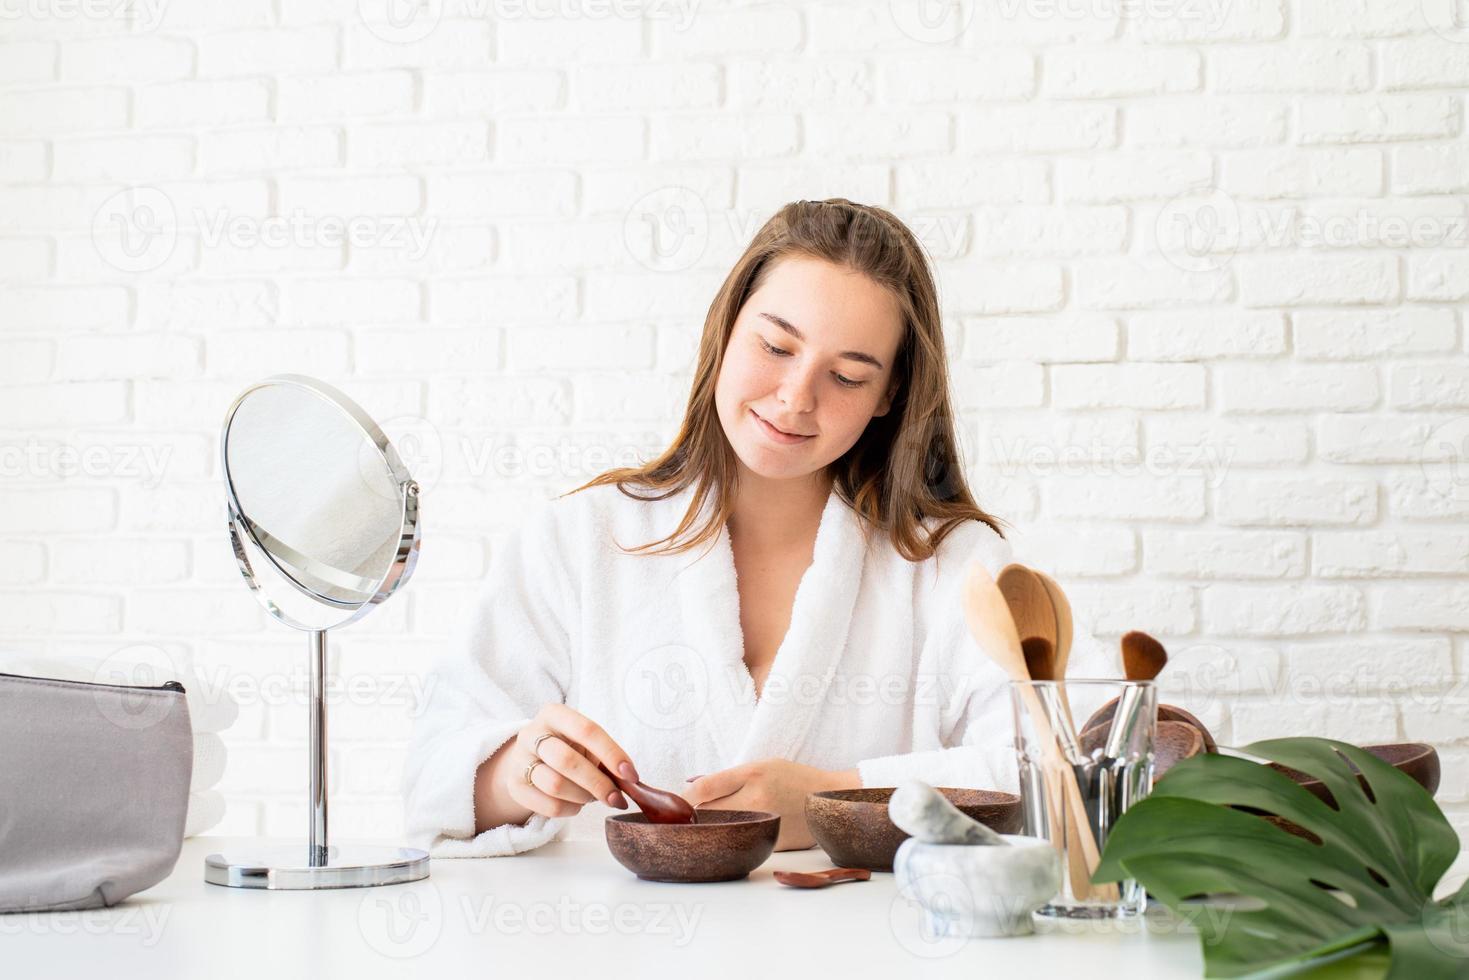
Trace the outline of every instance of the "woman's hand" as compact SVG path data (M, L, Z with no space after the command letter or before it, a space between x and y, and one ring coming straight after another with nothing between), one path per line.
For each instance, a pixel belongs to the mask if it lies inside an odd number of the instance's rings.
M780 814L781 821L776 850L803 849L815 844L806 825L805 810L806 797L812 792L861 787L858 770L830 771L771 757L695 778L682 795L695 807L708 806L719 809L759 810Z
M554 818L573 816L595 798L617 809L626 809L629 805L610 778L596 767L599 761L631 781L638 778L627 753L598 724L562 703L544 704L534 719L484 763L493 795L517 808L518 817L498 821L523 823L532 813ZM537 757L542 761L531 770L531 783L526 783L526 770ZM505 816L492 805L486 808L495 815ZM500 824L486 822L486 827Z

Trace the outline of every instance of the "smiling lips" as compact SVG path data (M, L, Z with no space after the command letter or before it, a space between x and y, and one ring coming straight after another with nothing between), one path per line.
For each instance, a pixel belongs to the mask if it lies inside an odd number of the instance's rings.
M784 431L772 425L752 410L754 416L763 432L771 439L779 444L788 445L802 442L813 437L809 435L793 434Z

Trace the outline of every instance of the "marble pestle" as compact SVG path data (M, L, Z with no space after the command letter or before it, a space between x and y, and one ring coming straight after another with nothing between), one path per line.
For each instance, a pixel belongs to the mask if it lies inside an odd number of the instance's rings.
M1008 842L1000 835L956 808L936 789L924 782L912 778L899 785L889 800L889 817L897 827L919 841L932 844L959 844L1008 846Z

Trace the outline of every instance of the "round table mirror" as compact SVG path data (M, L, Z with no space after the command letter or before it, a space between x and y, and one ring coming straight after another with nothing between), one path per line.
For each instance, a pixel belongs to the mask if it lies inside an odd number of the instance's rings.
M310 675L308 784L310 824L304 847L262 848L249 853L211 854L206 860L206 880L219 885L273 889L300 889L388 884L416 880L428 874L428 854L419 849L330 844L328 837L327 734L325 702L327 630L349 624L383 602L406 583L416 562L419 542L419 490L391 443L367 414L342 393L317 379L284 374L251 385L231 404L222 429L221 450L231 545L241 572L252 593L278 621L309 634Z

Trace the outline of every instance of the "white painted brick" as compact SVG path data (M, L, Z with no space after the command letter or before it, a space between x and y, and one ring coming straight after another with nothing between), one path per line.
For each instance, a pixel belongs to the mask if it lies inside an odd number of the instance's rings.
M1212 6L1197 5L1163 6L1139 17L1135 26L1137 33L1144 41L1213 43L1242 40L1266 40L1278 37L1285 31L1285 0L1234 0L1230 3Z
M1269 199L1326 196L1370 195L1381 192L1384 170L1381 150L1360 148L1282 149L1272 148L1225 153L1221 155L1219 187L1227 193L1245 198Z
M1076 304L1085 309L1143 309L1151 307L1194 306L1221 302L1229 298L1233 288L1231 277L1227 269L1188 271L1165 261L1128 259L1084 260L1072 265Z
M122 287L15 287L0 291L0 321L12 329L41 330L52 328L105 327L120 327L126 324L128 309L128 292Z
M959 39L961 45L1021 47L1032 45L1072 44L1104 41L1118 36L1123 31L1124 19L1118 6L1103 4L1077 6L1063 9L1059 4L1037 3L975 4L972 11L964 8L971 18ZM933 12L920 7L915 16L932 18Z
M1112 105L1052 104L1043 115L1038 116L1031 106L1006 106L962 108L957 111L957 148L962 155L968 156L998 152L1037 153L1108 148L1117 145L1117 111Z
M1235 264L1238 272L1240 296L1243 305L1251 307L1350 304L1385 304L1397 299L1401 289L1399 264L1395 255L1314 254L1240 255Z
M577 306L577 288L575 279L570 277L526 276L437 281L428 284L429 317L437 324L500 323L506 319L519 317L558 320L574 318Z
M803 38L801 15L798 10L784 7L746 6L730 9L677 8L670 6L661 11L666 15L652 22L650 32L655 56L696 57L754 53L762 55L794 52L800 48Z
M1363 91L1371 87L1371 49L1365 44L1333 42L1309 42L1290 45L1288 57L1283 57L1280 44L1269 44L1223 47L1209 51L1208 76L1214 91L1237 93L1332 92Z
M1122 152L1095 158L1064 157L1057 161L1056 177L1061 199L1068 202L1095 203L1169 198L1187 191L1205 189L1212 180L1212 162L1207 154L1196 152L1149 151L1145 152Z
M1313 683L1307 691L1290 691L1283 697L1264 702L1244 702L1231 706L1234 734L1231 741L1240 745L1257 740L1298 737L1303 734L1364 744L1398 742L1398 725L1397 708L1390 702L1376 702L1366 699L1326 698Z
M1148 100L1128 109L1124 117L1125 141L1130 147L1253 147L1283 142L1286 134L1289 106L1284 100L1247 97L1217 96L1201 105L1197 97Z
M187 4L163 4L159 30L164 33L181 33L203 29L214 31L227 29L264 26L274 22L271 0L192 0Z
M53 342L46 340L2 340L0 344L0 381L9 384L37 383L48 380L52 372L55 358Z
M1136 534L1128 529L1068 525L1055 527L1035 527L1013 535L1012 541L1018 553L1025 553L1025 564L1043 569L1053 575L1071 578L1089 578L1121 576L1137 570L1137 553Z
M41 238L0 238L0 282L23 282L48 279L52 265L52 247L50 242Z
M285 315L291 322L314 325L335 325L354 326L360 324L399 320L416 320L420 312L421 302L419 284L409 281L376 279L367 281L334 278L325 280L296 281L287 286L285 292Z
M1274 583L1269 585L1209 585L1201 590L1204 629L1210 633L1222 636L1243 636L1302 635L1361 631L1367 626L1366 603L1361 591L1353 587Z
M1103 413L1082 414L1026 413L1015 415L988 413L980 419L976 441L967 455L980 464L1008 472L1022 472L1031 477L1044 478L1077 464L1089 472L1088 464L1137 459L1141 455L1137 420Z
M118 87L65 88L0 91L0 119L6 120L6 136L44 135L104 129L121 129L128 125L129 93L125 88Z
M571 418L584 423L596 423L611 419L658 424L670 419L681 418L688 396L688 384L681 378L669 378L637 372L594 373L579 380L573 390L574 409ZM640 352L644 347L643 339L636 336L633 347ZM619 352L619 360L628 358L627 352ZM521 357L516 363L522 363L527 358Z
M1469 367L1462 363L1401 364L1393 367L1389 375L1389 402L1394 408L1409 409L1458 408L1469 407Z
M269 118L271 89L269 82L259 79L179 81L139 87L136 96L136 124L142 128L185 128L195 126L216 126L238 123L263 122Z
M329 72L337 67L337 30L329 26L305 29L283 29L278 28L212 33L198 39L199 75L205 77Z
M55 77L58 49L55 42L47 40L27 40L0 44L0 84L11 84L47 81ZM80 42L72 41L73 46Z
M851 163L840 165L826 165L807 163L744 165L737 170L735 181L737 206L748 208L760 205L769 206L772 210L791 200L841 197L879 206L889 205L890 174L886 164L864 163Z
M58 140L53 143L53 177L60 181L156 181L190 176L194 168L195 142L191 136L146 136L142 137L111 137L96 139Z
M709 297L714 295L723 279L723 274L697 272L683 273L671 279L667 274L638 272L629 274L606 273L589 273L583 278L587 317L593 320L641 320L674 316L703 316L707 309Z
M638 65L591 65L574 68L571 74L571 102L578 110L591 114L607 112L640 111L662 109L709 109L719 105L721 93L721 75L718 65L710 63L678 63Z
M1049 362L1110 361L1115 359L1118 351L1118 327L1115 319L1107 316L1075 315L1053 318L1022 317L1018 318L969 318L964 321L963 355L965 359L980 362L1015 360Z
M1382 88L1389 90L1422 89L1455 87L1461 88L1469 84L1469 48L1433 33L1419 37L1384 42L1378 48L1382 77Z
M413 111L415 95L413 75L407 71L382 71L305 77L283 76L277 84L277 119L282 122L338 122L347 119L405 114Z
M1059 48L1046 52L1043 63L1044 94L1052 98L1107 98L1197 91L1201 82L1202 57L1194 50L1110 45L1091 49Z
M938 102L968 103L983 100L1005 100L1023 98L1033 95L1036 84L1035 59L1025 50L998 47L983 52L957 56L951 53L932 51L920 57L892 57L883 59L879 67L877 92L879 103L885 105Z
M635 208L651 207L655 216L661 207L703 208L707 215L710 238L718 237L724 228L739 235L741 248L758 227L773 214L778 204L759 212L754 208L733 211L735 179L733 170L727 163L719 166L694 165L654 168L646 166L596 168L582 173L583 213L600 218L612 217L623 222ZM878 172L868 167L868 173Z
M806 50L821 54L879 51L885 55L890 52L909 53L914 49L914 38L910 30L912 0L896 0L891 4L853 4L836 1L803 6L806 17ZM938 14L939 19L951 18L951 9ZM950 36L944 39L945 48L954 39Z
M1416 463L1435 456L1430 439L1435 429L1443 424L1444 419L1405 415L1352 414L1348 415L1323 415L1319 421L1316 441L1318 456L1330 462L1363 464Z
M23 183L43 180L47 176L48 168L46 143L39 141L0 141L0 182Z
M59 633L115 633L121 628L122 602L118 596L108 595L50 591L41 593L30 590L24 592L0 592L0 621L4 621L7 633L49 636Z
M1192 589L1178 586L1143 585L1082 584L1068 588L1076 630L1089 630L1096 636L1119 636L1145 623L1149 632L1165 637L1189 634L1196 628L1198 619L1197 603Z
M1307 536L1303 533L1254 531L1145 530L1143 534L1143 568L1149 574L1199 579L1282 579L1303 577L1307 570Z
M1301 527L1317 525L1365 525L1374 522L1378 513L1376 485L1373 481L1299 477L1266 477L1229 475L1217 490L1215 506L1218 521L1223 525Z
M346 331L295 328L284 330L214 331L206 337L206 371L213 377L226 376L243 380L280 373L294 373L327 376L339 376L347 371L349 360L349 339Z
M1411 709L1404 712L1404 734L1407 739L1441 745L1469 740L1469 703L1460 692L1440 697L1415 696ZM1451 661L1445 664L1434 663L1438 670L1437 677L1453 677ZM1398 687L1393 693L1399 693L1413 678L1405 677L1403 686ZM1404 658L1415 667L1428 657L1419 657L1416 664L1412 659ZM1435 641L1421 641L1426 645Z
M1379 142L1454 136L1461 131L1462 102L1455 97L1441 94L1413 94L1409 95L1370 95L1308 98L1301 101L1298 111L1299 138L1304 143L1344 143Z
M495 59L494 20L491 16L442 20L435 30L422 39L410 41L384 39L365 24L352 24L344 29L342 39L342 66L348 70L391 68L457 69L490 67Z
M146 283L138 289L138 329L150 330L198 329L202 324L217 329L265 326L276 323L279 315L279 290L270 283L239 280L234 282L198 283Z
M1443 688L1452 676L1452 651L1447 638L1394 638L1380 640L1323 641L1307 644L1293 643L1286 645L1286 661L1293 677L1311 679L1320 684L1321 693L1327 697L1381 692L1399 696L1406 691L1429 691ZM1439 699L1415 699L1410 715Z
M644 53L642 21L614 18L557 18L503 19L498 22L496 36L498 62L511 65L564 65L590 62L634 61Z
M1331 578L1377 578L1414 575L1469 575L1469 534L1444 531L1385 531L1319 532L1312 537L1313 575Z
M1381 630L1462 631L1469 630L1469 583L1416 581L1411 583L1383 583L1375 585L1371 593L1371 617L1373 628Z
M1094 520L1117 521L1144 519L1156 521L1188 522L1203 519L1205 512L1205 485L1202 479L1194 477L1113 476L1104 474L1057 478L1043 482L1041 489L1046 510L1052 518L1063 520Z
M862 61L839 59L820 61L751 61L733 60L727 68L727 105L737 110L812 111L860 107L871 104L874 86L870 65Z
M394 176L353 178L317 178L295 177L278 181L279 213L288 215L299 209L310 215L346 218L365 215L409 215L421 210L424 196L422 181L414 176Z
M993 315L1053 311L1060 308L1064 301L1064 284L1061 267L1052 265L1036 264L1016 265L985 263L977 268L970 264L955 270L953 276L942 276L948 287L940 298L945 307L957 313L989 314Z
M1382 356L1395 356L1454 351L1457 344L1457 328L1452 310L1409 307L1389 310L1298 311L1291 315L1294 350L1297 357L1318 360L1364 359Z
M60 51L60 76L66 82L138 84L186 79L193 73L195 62L195 45L187 39L150 36L129 36L74 39L63 45Z
M1397 194L1459 193L1469 189L1469 150L1463 142L1445 143L1413 144L1392 148L1392 191Z
M1126 250L1129 223L1126 209L1121 207L1019 207L981 208L974 216L973 254L1001 258L1026 257L1061 257L1122 252Z
M808 117L805 125L806 151L821 158L835 161L857 159L889 159L910 154L929 156L946 153L951 147L949 114L938 110L917 110L898 113L860 112L830 112ZM864 134L864 139L855 145L849 136L859 128Z
M1152 410L1203 408L1206 400L1205 370L1200 366L1188 364L1169 365L1153 364L1063 365L1051 367L1051 379L1054 405L1064 409L1105 408L1128 408Z
M457 219L511 217L525 215L547 216L568 215L576 210L578 177L574 172L545 169L537 171L506 171L432 176L427 179L425 214Z
M540 112L561 107L564 103L566 85L562 71L532 68L478 72L426 72L423 83L424 113L433 118L466 118L481 120L507 113Z
M1410 520L1469 520L1469 495L1463 481L1461 462L1451 465L1414 467L1408 470L1386 473L1383 478L1390 512Z
M0 531L7 535L43 535L110 531L117 523L117 495L113 489L88 487L17 487L12 484L0 489ZM30 447L20 446L20 454L8 453L7 468L20 466L20 474L27 476L33 467ZM36 464L41 475L55 469L51 456L43 453Z
M978 168L966 162L937 160L900 162L894 168L897 204L907 207L933 207L987 204L1041 204L1050 200L1050 182L1047 166L1041 161L1000 161Z
M614 163L642 159L646 137L646 125L640 118L630 115L588 115L579 117L562 116L534 119L510 118L499 123L496 131L497 153L505 162L523 165L552 165L570 163Z
M168 334L130 334L82 334L63 338L60 343L56 369L58 379L66 381L123 380L147 377L173 379L193 377L200 373L201 345L199 339Z
M35 584L46 576L46 548L42 543L35 541L0 541L0 585L11 586Z
M1249 365L1227 364L1218 367L1215 375L1224 412L1239 413L1326 410L1345 411L1368 409L1377 404L1381 395L1376 368L1363 365Z
M281 127L237 130L222 133L206 132L199 136L199 154L201 171L211 176L261 173L336 167L342 160L342 133L335 128Z
M1150 361L1176 361L1244 357L1270 357L1282 354L1286 351L1286 334L1284 317L1277 313L1201 311L1174 314L1160 313L1137 313L1129 315L1127 322L1127 349L1129 358Z
M166 584L186 580L190 573L190 547L186 540L109 538L61 539L51 544L51 576L53 581L67 585L105 585L120 586Z
M496 235L493 228L481 226L449 227L436 215L402 225L402 229L371 243L350 249L347 270L355 274L403 277L461 273L487 269L497 261Z
M714 114L681 113L650 118L650 152L654 160L690 161L695 160L724 162L733 159L743 160L794 155L800 146L800 129L798 119L794 114Z
M1304 36L1349 37L1383 37L1421 32L1426 25L1419 10L1412 5L1384 4L1369 0L1300 0L1297 29Z
M238 244L223 236L218 244L201 248L200 270L209 275L242 274L260 275L276 273L325 272L342 269L345 262L345 246L340 242L314 241L299 245L288 243L283 245L253 237ZM350 216L328 215L324 217L344 219Z
M1462 247L1457 249L1409 253L1407 257L1407 277L1406 298L1410 300L1427 301L1461 301L1469 298L1469 254L1464 254Z
M1039 406L1044 400L1044 370L1037 365L1011 363L1000 366L988 367L961 361L951 364L950 370L953 389L965 403L981 408L1017 408Z

